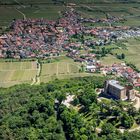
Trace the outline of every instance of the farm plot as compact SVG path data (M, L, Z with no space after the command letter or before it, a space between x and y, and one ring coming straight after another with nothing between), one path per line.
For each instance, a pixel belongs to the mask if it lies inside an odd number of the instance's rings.
M37 70L36 62L0 62L0 87L8 87L12 85L23 83L31 83L33 78L36 76Z
M8 7L4 6L6 7L0 7L0 26L5 26L9 25L11 21L15 18L16 19L20 19L24 17L15 9L17 7L12 6L14 7L10 7L6 6Z
M45 64L42 65L41 80L41 82L47 82L53 80L57 78L59 79L63 79L71 77L73 77L73 75L79 75L79 73L80 65L74 62L73 63L68 60L67 62L66 60L64 61L51 63Z

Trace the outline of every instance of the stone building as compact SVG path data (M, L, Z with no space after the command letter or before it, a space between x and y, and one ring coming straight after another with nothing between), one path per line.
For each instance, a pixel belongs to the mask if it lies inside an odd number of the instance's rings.
M121 100L135 100L135 90L134 92L133 87L129 86L124 87L120 85L118 81L114 80L107 80L109 81L105 81L104 88L104 94L111 96L116 99Z

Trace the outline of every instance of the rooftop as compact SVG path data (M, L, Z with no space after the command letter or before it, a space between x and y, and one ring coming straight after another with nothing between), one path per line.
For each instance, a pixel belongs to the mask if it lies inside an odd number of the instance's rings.
M109 84L116 87L117 88L121 90L125 88L124 87L120 85L118 81L114 80L109 80Z

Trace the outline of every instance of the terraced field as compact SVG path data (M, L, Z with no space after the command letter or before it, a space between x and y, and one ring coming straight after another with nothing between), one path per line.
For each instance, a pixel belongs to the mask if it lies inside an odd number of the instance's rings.
M34 77L36 76L37 70L36 62L0 62L0 87L3 86L1 87L6 87L11 86L16 84L25 83L31 83Z

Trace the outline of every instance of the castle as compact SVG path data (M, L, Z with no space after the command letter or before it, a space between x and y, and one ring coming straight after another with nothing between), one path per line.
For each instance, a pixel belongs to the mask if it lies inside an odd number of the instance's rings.
M114 80L107 80L106 82L105 80L104 89L104 94L112 97L118 100L128 100L132 101L135 100L135 91L132 86L126 86L124 87L120 85L118 81Z

